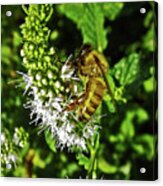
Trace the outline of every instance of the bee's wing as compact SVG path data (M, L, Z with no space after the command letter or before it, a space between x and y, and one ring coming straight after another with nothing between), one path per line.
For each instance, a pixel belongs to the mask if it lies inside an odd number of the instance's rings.
M97 65L101 71L102 75L107 87L109 93L113 102L113 103L116 110L116 106L113 93L111 89L111 87L108 80L106 76L107 68L108 68L108 64L104 56L101 54L95 51L94 54L94 58Z
M94 57L95 61L101 72L104 80L106 84L107 88L112 99L113 99L114 96L113 95L109 82L106 76L107 68L108 68L108 64L105 58L102 54L98 53L95 51L93 55L94 55Z

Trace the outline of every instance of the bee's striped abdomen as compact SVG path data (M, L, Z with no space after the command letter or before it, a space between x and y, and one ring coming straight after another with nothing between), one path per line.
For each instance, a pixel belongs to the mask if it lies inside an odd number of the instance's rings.
M105 83L102 78L96 77L95 77L91 79L87 82L87 87L86 92L89 92L83 101L79 106L79 119L82 120L89 120L90 118L93 114L97 108L100 104L102 100L106 90L106 86Z

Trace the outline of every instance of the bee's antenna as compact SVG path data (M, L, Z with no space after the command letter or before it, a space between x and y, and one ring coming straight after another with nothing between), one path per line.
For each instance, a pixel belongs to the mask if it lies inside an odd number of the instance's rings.
M71 61L72 61L73 55L71 53L66 60L65 62L66 64Z

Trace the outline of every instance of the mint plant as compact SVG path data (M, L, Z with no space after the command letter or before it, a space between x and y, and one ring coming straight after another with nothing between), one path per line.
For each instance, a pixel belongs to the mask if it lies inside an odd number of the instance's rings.
M43 171L45 177L102 179L134 179L138 178L139 162L143 161L151 170L157 151L156 147L157 135L153 134L153 120L157 121L157 110L150 106L154 104L153 97L157 91L157 83L156 78L157 68L153 61L153 57L157 49L155 41L155 28L153 22L153 3L149 3L149 12L140 19L137 14L138 8L125 3L95 3L61 4L55 5L45 4L13 7L13 10L18 13L13 14L16 26L4 17L5 13L5 7L2 12L2 54L2 95L5 99L2 103L2 124L1 144L2 149L1 153L2 175L7 176L34 177L41 177ZM65 109L72 104L76 98L81 96L85 91L87 80L82 79L77 72L77 68L71 64L78 57L81 47L88 42L94 50L103 54L107 60L109 68L107 69L106 78L110 86L113 96L107 90L102 102L89 121L80 121L75 109L70 110ZM8 34L7 29L11 25L13 33ZM134 23L128 18L137 16ZM120 23L129 27L123 30ZM151 178L148 172L147 178Z

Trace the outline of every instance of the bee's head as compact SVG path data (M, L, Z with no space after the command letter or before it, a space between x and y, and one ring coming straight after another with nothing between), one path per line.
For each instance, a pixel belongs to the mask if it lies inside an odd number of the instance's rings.
M79 63L80 64L84 61L82 60L85 56L86 55L90 52L91 52L92 48L93 47L89 44L85 44L81 47L80 52L78 52L77 56L73 58L72 54L68 59L69 60L67 60L69 65L73 67L74 69L78 70Z
M80 55L83 56L88 53L92 50L92 46L89 44L84 44L81 49Z

